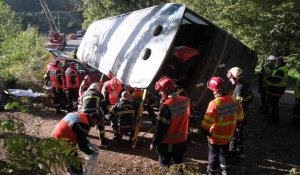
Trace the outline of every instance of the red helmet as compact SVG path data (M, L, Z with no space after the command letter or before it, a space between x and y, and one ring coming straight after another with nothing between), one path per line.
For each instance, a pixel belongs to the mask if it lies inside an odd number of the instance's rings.
M220 92L225 89L225 81L219 77L213 77L207 82L207 86L211 91L219 93L217 92Z
M167 91L174 90L175 88L175 83L171 78L167 77L163 77L158 81L156 82L155 86L155 90L160 91Z

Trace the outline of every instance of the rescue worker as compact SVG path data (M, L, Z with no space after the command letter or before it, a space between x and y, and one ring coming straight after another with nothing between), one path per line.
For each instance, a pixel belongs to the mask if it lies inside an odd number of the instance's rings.
M269 123L272 124L277 124L279 119L279 101L282 96L284 93L287 86L288 73L288 69L285 62L284 63L284 58L280 56L281 57L276 57L275 62L275 68L272 74L273 75L271 75L267 77L268 83L267 95L271 105L272 113L270 117L269 118Z
M186 46L178 46L174 47L173 52L171 56L168 61L167 67L162 74L165 76L171 77L175 79L177 84L178 84L184 88L187 88L188 84L188 80L190 79L193 74L195 70L195 66L197 66L200 60L201 60L199 51L193 48Z
M121 94L123 87L121 83L117 78L114 77L109 80L105 82L104 83L101 92L104 96L109 105L114 105L119 102L119 98Z
M68 110L69 112L72 111L74 102L76 104L78 100L78 93L80 84L79 79L77 68L77 63L75 62L71 62L69 67L67 69L65 73L66 79L66 85L68 92Z
M56 60L52 63L51 63L49 68L47 74L49 74L52 86L52 89L54 97L53 102L56 110L56 114L62 114L64 113L60 110L64 107L65 107L65 103L66 95L64 90L65 88L65 81L63 73L62 69L61 71L62 63L58 60Z
M293 121L300 121L300 77L298 77L295 87L294 91L295 97L295 104L293 112Z
M103 116L99 113L92 113L88 114L80 112L74 112L68 114L56 125L52 134L53 137L57 139L66 139L70 142L69 143L75 146L78 145L79 149L86 154L91 158L97 156L98 156L98 152L91 149L89 145L91 145L90 144L87 138L89 132L91 127L95 126L98 123L103 119ZM72 167L68 167L68 172L71 174L82 174L83 172L82 166L76 167L78 166L70 166ZM72 154L77 155L79 154L75 151L76 152L72 152Z
M71 53L71 57L74 59L78 60L77 54L78 48L76 46L73 51Z
M238 125L231 140L229 149L232 153L236 153L242 151L243 145L243 126L246 125L246 117L248 109L248 107L252 101L254 97L254 96L250 87L243 79L244 73L242 69L238 67L232 67L227 73L227 77L228 77L231 84L235 86L235 88L232 95L240 103L242 107L244 112L244 117L245 115L243 122Z
M91 84L90 76L88 75L86 75L80 85L79 90L79 98L81 98L84 92L88 89Z
M80 100L80 103L79 110L88 114L96 112L106 115L108 113L107 104L102 94L101 93L101 85L98 83L94 83L90 85L90 86L83 94ZM99 131L99 138L101 141L101 145L106 145L108 141L105 136L105 122L103 121L103 122L98 124L97 127Z
M114 129L115 133L114 139L118 141L122 140L122 134L129 133L130 133L130 140L131 140L134 134L136 117L138 113L138 107L139 109L138 103L133 102L131 94L127 91L123 91L121 97L120 101L110 109L110 112L106 116L108 120L112 121L112 128Z
M271 55L267 58L266 62L267 60L266 64L263 64L259 73L258 81L259 91L260 95L261 93L261 100L262 106L259 108L265 111L267 111L268 106L267 93L267 87L268 85L267 76L271 75L273 70L275 66L275 57L272 55Z
M157 118L155 130L151 146L150 147L151 150L156 147L159 157L159 163L161 167L170 166L172 163L179 164L183 162L183 155L186 150L186 144L188 133L188 128L190 113L190 104L189 99L183 96L179 96L178 94L174 93L175 87L175 82L171 78L167 77L162 77L155 85L155 90L159 91L162 98L162 103L159 108L159 115Z
M227 92L224 80L218 77L213 77L207 82L207 86L213 93L215 99L210 102L207 109L203 120L201 126L203 133L207 136L208 142L208 163L207 172L209 175L213 174L217 174L221 166L222 174L227 174L231 167L230 162L229 144L238 123L242 122L244 118L243 110L240 104L236 101L234 97L227 95Z

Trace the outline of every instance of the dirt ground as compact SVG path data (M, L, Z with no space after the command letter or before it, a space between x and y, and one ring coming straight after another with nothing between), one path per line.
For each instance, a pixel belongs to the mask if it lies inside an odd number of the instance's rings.
M280 106L281 110L280 121L278 125L271 125L267 123L267 116L262 114L259 108L260 104L259 99L257 94L252 106L249 111L248 116L248 124L246 127L244 135L245 139L244 144L244 151L237 163L233 165L233 174L240 175L245 174L249 175L258 174L274 174L276 175L289 174L290 169L295 168L300 172L300 123L296 124L291 122L292 118L292 112L294 100L293 94L287 92L281 100ZM94 174L99 175L113 174L118 175L125 174L129 175L152 174L158 170L158 157L155 151L150 151L149 147L152 134L148 134L138 142L136 149L132 149L128 141L106 147L99 146L100 151L100 155L97 161ZM27 134L40 137L49 137L54 127L63 116L56 116L54 110L49 108L44 108L35 114L13 113L13 115L23 121L25 125ZM188 146L188 150L185 156L185 161L189 161L196 162L200 168L199 174L205 173L207 162L207 145L206 140L203 135L194 133L192 136L192 143ZM92 129L91 135L95 136L89 140L97 146L101 143L96 139L98 135L95 129ZM143 130L150 128L152 124L145 120L143 126ZM112 134L108 131L107 136L111 138ZM5 116L5 113L0 113L1 118ZM109 131L109 127L105 128Z

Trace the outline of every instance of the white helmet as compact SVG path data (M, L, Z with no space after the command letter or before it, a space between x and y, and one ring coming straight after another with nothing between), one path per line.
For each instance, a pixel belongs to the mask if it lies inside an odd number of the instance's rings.
M241 68L237 67L234 67L232 68L228 71L227 76L229 78L242 78L244 74L243 70Z
M93 83L89 86L88 90L92 90L91 89L98 91L96 92L101 92L101 85L98 83Z
M275 56L271 55L269 57L268 55L267 61L272 61L276 59Z

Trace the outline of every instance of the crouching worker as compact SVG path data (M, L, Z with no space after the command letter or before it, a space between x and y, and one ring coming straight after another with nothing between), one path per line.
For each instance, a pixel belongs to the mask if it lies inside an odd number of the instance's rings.
M162 77L155 85L155 89L158 91L162 98L163 103L160 105L159 114L157 118L156 126L152 143L150 146L151 151L155 146L159 155L159 162L161 167L170 166L174 162L175 164L179 164L183 162L183 155L186 150L186 144L188 132L188 127L190 112L190 104L189 99L183 96L180 96L174 93L175 87L175 82L171 79L167 77Z
M107 104L100 90L101 90L101 85L98 83L95 83L91 84L87 90L88 91L85 91L80 99L79 110L80 111L88 114L97 112L102 114L104 115L108 113ZM105 123L104 121L102 122L97 124L97 127L99 131L99 138L101 141L101 145L106 145L108 142L107 138L105 136Z
M131 94L127 91L123 91L121 97L120 102L113 106L109 113L106 117L108 120L112 121L112 128L114 129L115 133L114 139L118 141L122 140L122 135L125 134L129 133L130 135L130 140L132 140L134 134L135 126L135 122L138 110L138 103L133 102L132 99Z
M78 145L79 149L83 152L88 155L89 159L93 160L97 159L99 153L97 149L90 144L87 138L89 132L91 127L95 126L98 123L103 119L102 115L98 113L94 113L88 114L80 112L74 112L66 115L56 126L52 134L53 137L57 139L67 139L73 146ZM70 166L72 167L68 167L68 172L71 174L83 174L83 170L82 167L83 166L77 167ZM95 167L90 165L91 161L87 160L89 164L86 166L91 168L86 168L85 171L89 171L90 172L92 171L91 167ZM78 155L78 152L74 152L75 155ZM94 163L97 161L93 161L92 163Z

